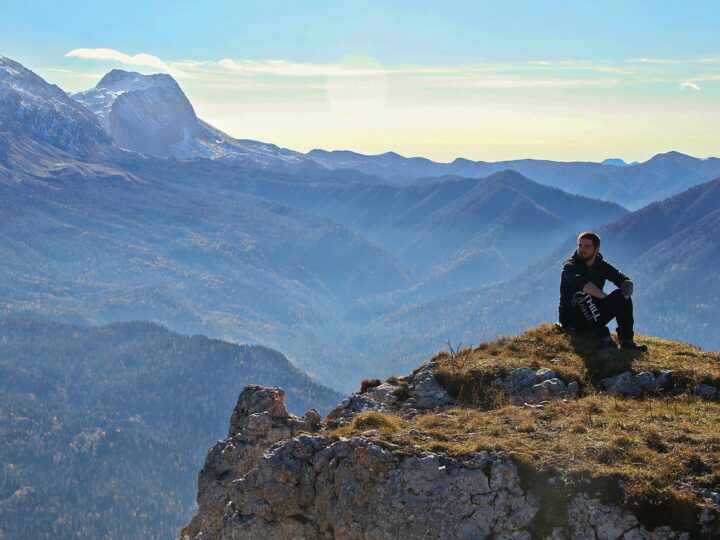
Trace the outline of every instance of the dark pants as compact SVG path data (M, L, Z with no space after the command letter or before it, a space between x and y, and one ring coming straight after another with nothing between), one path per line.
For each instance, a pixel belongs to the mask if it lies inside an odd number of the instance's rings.
M606 325L615 317L618 325L618 339L623 340L632 340L634 336L633 328L634 324L632 300L622 297L621 290L617 289L602 299L595 298L583 293L576 293L572 314L572 327L578 331L592 331L600 337L605 337L610 333Z

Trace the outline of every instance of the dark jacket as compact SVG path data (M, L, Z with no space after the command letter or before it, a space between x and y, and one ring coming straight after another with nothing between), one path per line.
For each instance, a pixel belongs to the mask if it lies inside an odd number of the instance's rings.
M571 258L565 261L561 275L559 313L560 323L566 326L573 326L572 319L572 295L582 290L589 281L602 290L608 280L618 287L625 281L631 279L618 270L614 266L603 259L602 255L598 253L595 260L591 266L582 261L575 252Z

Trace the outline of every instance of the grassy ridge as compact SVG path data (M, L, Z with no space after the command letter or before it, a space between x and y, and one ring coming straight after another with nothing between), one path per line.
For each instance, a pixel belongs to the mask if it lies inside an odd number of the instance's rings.
M537 521L555 520L575 492L600 493L607 501L620 502L649 527L665 525L699 535L697 514L704 511L717 514L717 507L706 500L702 490L720 491L720 403L702 399L693 393L697 382L720 386L720 355L677 342L641 336L637 339L651 347L648 353L598 349L594 339L561 334L552 325L542 325L519 336L506 337L469 349L435 356L440 365L436 377L456 399L456 408L411 417L373 412L358 415L351 425L334 430L336 437L364 432L381 442L460 456L482 450L503 451L520 465L529 487L541 496L543 507ZM550 367L566 382L579 379L583 388L579 399L553 399L541 408L510 404L493 381L519 367ZM674 388L654 395L637 398L607 395L596 385L600 379L627 371L658 371L672 368Z

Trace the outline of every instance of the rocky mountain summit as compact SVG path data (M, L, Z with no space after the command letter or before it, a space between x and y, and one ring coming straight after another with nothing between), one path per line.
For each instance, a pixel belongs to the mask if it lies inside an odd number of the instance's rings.
M20 64L4 56L0 56L0 133L4 133L3 138L13 135L17 138L26 137L35 141L48 143L77 156L88 157L100 146L110 142L92 114L86 109L67 96L59 87L47 83L40 77Z
M190 101L172 76L160 73L149 75L115 69L104 75L94 88L73 94L72 98L92 111L115 144L123 148L147 155L164 158L171 157L182 160L201 158L213 159L224 158L244 161L263 166L283 164L287 165L311 162L301 154L272 145L249 140L237 140L198 118Z
M251 385L244 389L232 414L228 437L213 446L199 475L198 513L182 532L180 539L440 538L549 539L681 539L714 537L720 530L720 478L717 389L720 384L720 356L677 343L647 337L652 352L642 354L613 350L598 351L590 338L566 336L545 325L518 336L440 354L407 376L363 382L361 390L345 399L322 421L314 409L299 418L286 411L283 390Z
M82 169L90 174L97 169L96 160L112 153L111 140L90 111L70 98L58 87L48 83L36 74L15 61L0 55L0 183L10 182L29 177L35 180L53 175L63 176ZM104 172L108 175L116 175L117 171L106 168Z
M181 159L196 157L214 157L212 149L203 143L207 131L200 123L191 104L177 83L170 75L162 74L147 75L115 69L105 75L94 88L73 95L74 99L95 113L100 123L118 146L138 152L160 157L175 157Z

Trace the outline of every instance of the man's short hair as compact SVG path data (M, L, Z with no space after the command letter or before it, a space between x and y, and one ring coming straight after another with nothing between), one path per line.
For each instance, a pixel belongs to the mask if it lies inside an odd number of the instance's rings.
M600 238L595 232L591 231L585 231L578 235L578 241L581 239L590 239L592 242L595 249L599 248L600 244Z

